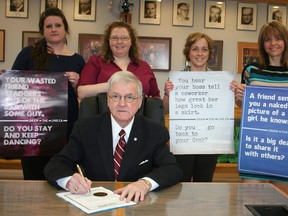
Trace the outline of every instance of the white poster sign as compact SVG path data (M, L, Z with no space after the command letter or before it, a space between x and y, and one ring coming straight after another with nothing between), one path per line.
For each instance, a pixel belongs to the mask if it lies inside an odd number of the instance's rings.
M170 150L175 154L234 154L234 95L229 87L230 83L233 79L233 73L224 71L194 72L186 72L169 72L169 79L174 83L174 89L170 92L169 101L170 139Z

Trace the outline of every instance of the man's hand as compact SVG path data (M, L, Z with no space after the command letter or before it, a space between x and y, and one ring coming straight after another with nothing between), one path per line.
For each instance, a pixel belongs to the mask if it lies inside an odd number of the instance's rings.
M71 193L80 194L84 194L90 191L92 183L89 179L85 178L84 178L78 173L74 173L70 180L67 182L66 187Z
M120 195L120 200L123 200L126 196L126 202L130 202L131 200L137 203L140 201L144 201L146 195L150 189L150 187L144 180L140 179L139 181L131 183L123 188L116 190L113 192ZM134 200L132 200L133 198L134 196Z

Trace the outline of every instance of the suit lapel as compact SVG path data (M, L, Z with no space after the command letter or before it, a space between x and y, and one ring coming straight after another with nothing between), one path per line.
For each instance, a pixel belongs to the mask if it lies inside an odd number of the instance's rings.
M97 138L96 142L98 143L100 152L99 154L104 164L103 169L105 169L107 175L109 180L114 180L114 171L113 152L113 147L112 132L112 128L111 123L110 114L106 115L103 121L99 126L98 131Z

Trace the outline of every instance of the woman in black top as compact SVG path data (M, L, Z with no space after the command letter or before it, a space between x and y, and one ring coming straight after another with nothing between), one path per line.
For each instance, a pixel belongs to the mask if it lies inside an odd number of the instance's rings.
M12 67L12 70L28 70L39 71L64 72L68 80L68 118L67 137L68 137L72 129L74 123L77 119L78 115L78 101L76 91L76 87L78 83L80 73L85 64L85 62L82 56L70 50L67 46L66 36L69 32L69 29L67 21L62 11L57 8L52 8L42 12L39 23L39 32L43 35L43 39L30 46L24 48L18 55ZM27 153L28 154L21 158L24 177L24 179L39 180L44 180L43 169L49 160L51 156L39 156Z

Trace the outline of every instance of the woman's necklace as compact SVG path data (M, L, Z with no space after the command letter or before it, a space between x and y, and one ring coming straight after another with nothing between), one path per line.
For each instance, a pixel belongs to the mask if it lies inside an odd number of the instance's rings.
M65 55L67 52L67 50L65 46L66 45L62 46L52 47L54 51L54 53L52 54L56 55L57 59L62 55Z

